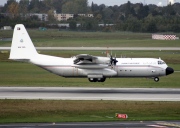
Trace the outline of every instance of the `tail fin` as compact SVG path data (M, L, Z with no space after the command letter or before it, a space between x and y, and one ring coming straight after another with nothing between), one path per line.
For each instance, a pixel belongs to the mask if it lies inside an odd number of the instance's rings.
M10 55L9 59L18 60L30 60L32 56L33 57L38 54L29 36L29 35L26 30L24 26L25 25L19 24L17 24L14 29L13 37L12 42L11 48Z

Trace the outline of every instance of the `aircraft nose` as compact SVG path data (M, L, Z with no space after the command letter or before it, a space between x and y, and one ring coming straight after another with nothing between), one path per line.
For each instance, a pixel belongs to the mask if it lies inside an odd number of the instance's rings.
M174 69L170 67L167 67L166 70L166 75L168 75L174 73Z

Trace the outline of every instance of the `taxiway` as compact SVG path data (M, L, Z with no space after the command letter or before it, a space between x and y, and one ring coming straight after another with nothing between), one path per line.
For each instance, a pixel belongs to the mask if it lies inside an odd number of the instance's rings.
M124 122L120 121L118 122L85 122L67 123L35 123L17 124L2 124L1 123L0 128L43 128L41 127L46 128L173 128L177 127L176 128L180 127L180 122L178 121L126 121Z

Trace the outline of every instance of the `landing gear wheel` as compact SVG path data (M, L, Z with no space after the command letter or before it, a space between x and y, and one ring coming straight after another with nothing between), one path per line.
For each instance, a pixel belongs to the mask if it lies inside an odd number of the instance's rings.
M93 78L91 78L87 79L91 82L93 82Z
M106 78L105 77L101 79L101 82L105 82Z
M104 77L102 78L89 78L87 79L91 82L103 82L107 79Z
M97 82L99 80L96 78L89 78L89 81L92 82Z
M103 82L107 79L104 77L103 78L99 78L98 81L99 82Z
M97 78L93 78L93 82L97 82L99 80Z
M158 76L157 78L156 76L154 79L155 82L158 82L159 80Z
M97 81L100 82L101 82L101 78L98 78Z

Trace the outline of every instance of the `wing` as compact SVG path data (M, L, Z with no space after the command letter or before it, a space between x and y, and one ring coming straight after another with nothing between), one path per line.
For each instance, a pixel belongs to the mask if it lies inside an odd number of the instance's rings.
M76 59L74 60L74 64L80 65L81 64L92 64L97 61L94 60L99 59L95 56L94 56L86 54L81 54L76 56L75 55Z
M71 66L84 69L97 69L108 68L110 62L110 58L106 57L102 57L94 56L86 54L82 54L75 56L74 63L75 64Z

